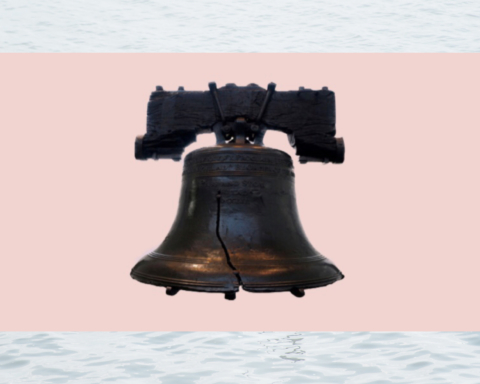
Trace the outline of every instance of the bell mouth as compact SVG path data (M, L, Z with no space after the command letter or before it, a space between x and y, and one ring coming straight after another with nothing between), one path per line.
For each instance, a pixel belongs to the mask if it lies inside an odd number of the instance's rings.
M262 263L246 265L238 264L233 271L226 263L212 261L207 270L196 274L192 279L191 272L198 269L198 260L190 260L184 257L178 257L177 261L172 261L176 257L152 257L153 251L137 263L130 273L131 277L141 283L165 287L167 295L173 296L181 290L198 292L223 293L226 299L235 300L235 293L239 291L241 287L244 291L256 293L290 292L297 297L305 296L305 290L327 286L343 279L344 275L327 259L319 255L315 260L287 265L262 265ZM290 279L298 275L298 280ZM234 275L238 272L238 278Z
M340 273L336 276L319 280L286 283L282 284L265 286L261 284L235 285L227 289L223 285L214 286L210 283L202 285L198 284L198 281L187 281L171 280L137 272L131 271L131 277L135 280L142 283L157 286L161 286L166 288L166 294L170 296L176 295L180 290L200 292L219 293L224 293L226 300L234 300L241 285L244 291L255 293L289 292L296 297L300 298L305 296L305 290L323 287L334 283L344 278L344 274Z

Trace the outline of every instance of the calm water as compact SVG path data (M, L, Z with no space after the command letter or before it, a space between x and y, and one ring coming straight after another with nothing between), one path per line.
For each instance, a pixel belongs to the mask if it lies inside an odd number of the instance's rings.
M234 332L230 333L202 332L183 333L178 332L116 333L101 332L55 333L18 333L0 333L0 383L101 383L105 382L182 384L199 383L217 384L226 383L256 383L260 384L287 383L293 384L318 383L386 384L391 383L480 383L480 333L411 333L358 333Z
M0 51L5 52L480 52L480 1L476 0L343 0L241 0L233 1L211 0L81 0L0 0Z

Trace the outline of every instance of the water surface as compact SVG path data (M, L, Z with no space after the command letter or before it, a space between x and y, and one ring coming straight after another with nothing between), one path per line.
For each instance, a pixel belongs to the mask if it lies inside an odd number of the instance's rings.
M0 52L7 52L480 52L480 0L396 0L392 1L378 0L244 0L240 1L206 0L81 0L0 0Z
M83 332L61 333L9 332L0 334L0 383L140 383L185 384L189 383L232 384L252 383L261 384L287 383L294 384L319 383L377 384L398 383L450 383L461 384L480 383L480 333L417 332L401 333L382 333L248 332L141 332Z

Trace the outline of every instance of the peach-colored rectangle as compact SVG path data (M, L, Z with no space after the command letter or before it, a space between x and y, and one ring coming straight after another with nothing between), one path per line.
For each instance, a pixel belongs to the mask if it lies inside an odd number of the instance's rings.
M0 54L0 123L2 135L1 165L2 185L1 199L0 288L1 302L0 331L182 330L210 331L291 330L402 330L479 330L480 316L478 306L480 258L479 233L480 54ZM208 81L245 85L253 82L265 87L272 80L279 90L328 87L337 93L337 134L346 140L346 161L343 165L299 164L284 134L267 133L266 144L287 151L295 160L297 200L304 229L314 246L337 264L347 278L331 286L308 291L302 300L287 294L253 294L241 291L234 302L227 302L221 295L184 292L169 298L161 288L140 284L129 277L130 269L141 256L161 243L175 217L179 194L182 164L166 161L135 161L133 153L134 136L145 132L146 106L150 93L158 84L167 89L206 90ZM214 144L213 135L202 135L191 149Z

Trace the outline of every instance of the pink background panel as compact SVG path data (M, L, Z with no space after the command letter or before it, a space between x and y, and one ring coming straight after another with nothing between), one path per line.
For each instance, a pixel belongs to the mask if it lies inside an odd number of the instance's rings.
M1 304L0 331L187 330L353 331L480 330L480 312L478 308L480 258L479 231L480 54L3 54L0 58L1 195L0 290ZM265 87L272 80L279 90L328 87L337 93L337 134L346 140L346 159L344 165L299 164L284 134L267 133L266 144L294 155L298 206L303 227L314 246L337 264L347 278L328 287L309 291L301 300L288 293L254 294L241 291L234 302L224 300L222 295L182 292L171 298L160 288L137 283L128 276L131 268L139 258L160 244L173 222L179 198L182 163L134 160L134 137L145 132L146 108L150 93L158 84L167 89L206 90L208 81L245 85L253 82ZM214 135L203 135L187 151L214 143Z

